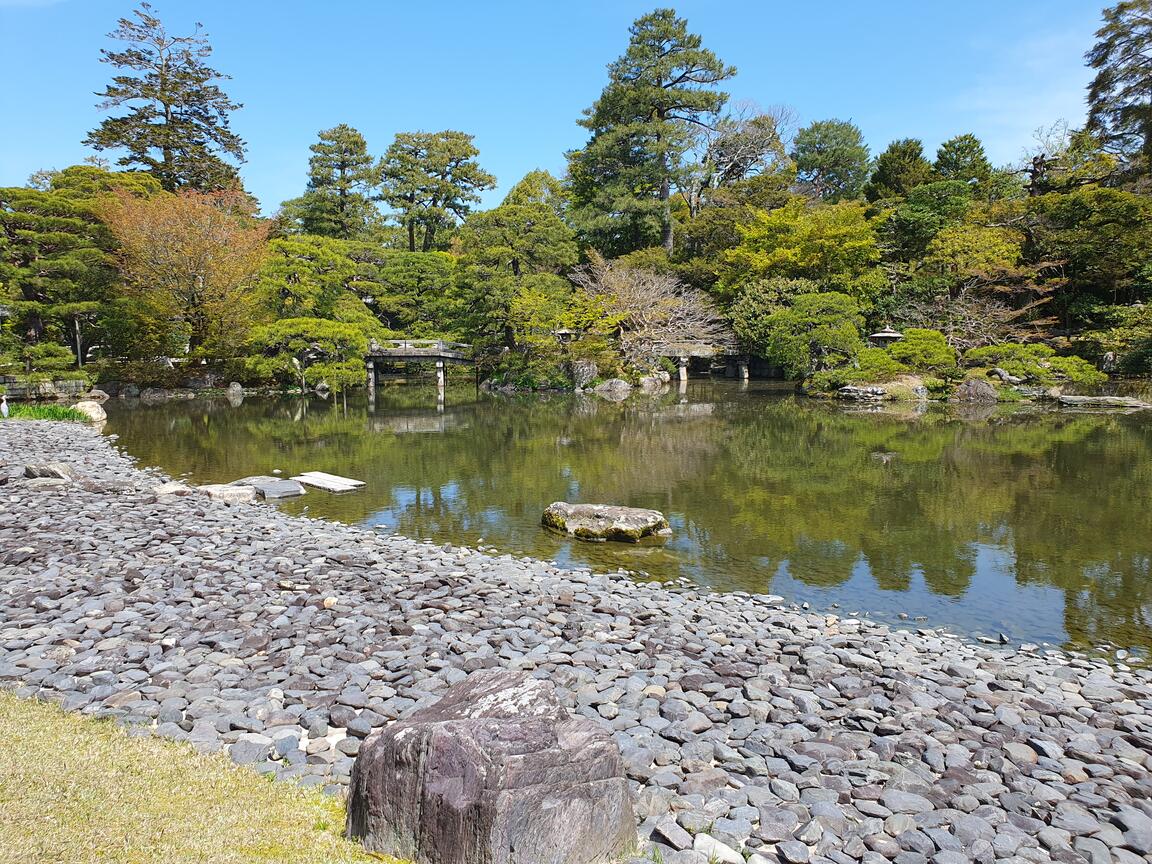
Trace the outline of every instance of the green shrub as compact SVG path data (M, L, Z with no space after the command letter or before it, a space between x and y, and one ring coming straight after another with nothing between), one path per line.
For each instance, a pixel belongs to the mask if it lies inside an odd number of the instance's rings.
M1094 342L1099 356L1111 351L1116 370L1124 374L1143 375L1152 374L1152 303L1132 306L1108 306L1107 323L1111 325L1085 334L1089 342Z
M801 294L791 299L787 305L765 302L765 291L772 291L768 282L757 282L740 294L729 313L737 337L749 350L782 367L789 378L802 378L816 372L832 371L851 364L864 347L860 334L864 320L859 304L854 298L841 293L831 292Z
M946 398L952 393L952 382L944 379L929 376L923 378L923 382L931 397L936 398Z
M1051 347L1041 344L1004 343L969 350L964 356L964 362L967 367L999 368L1030 383L1045 386L1061 383L1071 383L1085 385L1099 384L1107 380L1107 376L1093 367L1089 362L1079 357L1058 357Z
M45 342L17 346L13 351L0 355L0 375L8 376L22 383L34 383L69 380L79 380L88 385L93 380L87 371L76 368L74 354L64 346L50 342Z
M855 365L817 372L808 379L809 388L818 392L831 391L850 384L863 383L880 383L892 380L910 371L908 367L894 359L889 353L882 349L873 347L865 347L858 352Z
M898 361L917 371L932 372L943 378L957 377L959 373L956 353L948 344L942 332L933 329L909 328L904 333L904 338L891 345L888 349L889 354Z
M881 382L891 380L910 371L910 367L881 348L867 347L860 350L857 356L857 363L856 368L852 370L854 379L860 381L872 381Z

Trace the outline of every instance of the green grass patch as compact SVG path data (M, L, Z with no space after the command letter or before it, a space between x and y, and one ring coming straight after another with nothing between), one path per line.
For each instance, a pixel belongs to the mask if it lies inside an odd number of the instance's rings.
M89 418L84 414L68 406L53 404L25 403L9 403L10 413L10 419L33 420L50 420L84 422L89 422Z
M235 766L223 754L203 755L184 744L151 737L131 737L114 723L65 713L56 706L22 699L0 691L0 728L5 729L0 755L0 862L66 862L70 864L144 864L148 862L215 864L334 864L393 861L367 852L341 837L345 814L341 800L284 782L272 782L251 770Z

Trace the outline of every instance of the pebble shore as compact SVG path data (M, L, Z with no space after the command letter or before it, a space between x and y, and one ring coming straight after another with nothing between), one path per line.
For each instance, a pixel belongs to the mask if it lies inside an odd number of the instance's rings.
M437 545L283 514L264 504L227 504L199 494L157 494L167 477L135 464L95 430L70 424L8 421L0 432L0 686L215 751L262 772L342 793L361 742L374 729L432 701L475 669L519 668L553 683L572 710L614 730L637 796L642 841L636 859L668 864L841 862L962 864L966 862L1152 862L1152 672L1058 652L983 646L930 629L916 630L807 612L776 598L633 582L624 575L562 569L551 563ZM80 476L67 482L23 479L25 464L66 463Z

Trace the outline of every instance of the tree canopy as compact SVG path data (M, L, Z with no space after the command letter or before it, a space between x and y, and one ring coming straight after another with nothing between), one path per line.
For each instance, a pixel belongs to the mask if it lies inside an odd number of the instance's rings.
M609 84L579 122L592 134L584 148L569 154L573 215L583 232L600 248L617 255L659 243L671 254L674 247L674 225L671 204L672 191L683 177L685 156L689 151L695 129L712 126L728 95L714 87L735 75L735 68L722 62L672 9L659 9L634 21L626 53L609 66Z
M1096 33L1097 41L1086 55L1087 63L1096 73L1088 89L1088 128L1122 154L1141 157L1145 174L1152 165L1152 67L1148 59L1152 50L1152 0L1124 0L1103 11L1104 24Z
M736 71L673 9L659 8L636 19L582 118L584 145L568 153L565 176L531 169L498 200L486 195L497 183L467 130L399 131L381 154L357 131L371 121L353 105L309 146L306 186L266 219L239 182L246 146L230 124L240 106L223 91L228 78L209 64L213 49L199 24L187 35L172 34L146 2L118 23L102 56L114 74L100 94L106 115L85 141L98 153L85 164L36 171L24 187L0 189L0 369L95 378L125 364L172 378L183 360L286 387L355 384L355 352L373 339L399 336L452 338L474 344L483 375L521 387L565 387L613 374L635 380L663 368L671 341L688 340L753 352L824 387L914 373L949 380L979 371L998 345L1088 381L1071 358L1116 372L1152 371L1152 325L1143 309L1152 302L1152 71L1152 0L1122 0L1106 9L1087 61L1094 74L1084 121L1054 120L1016 162L994 165L976 131L954 130L927 155L921 138L900 138L874 157L864 130L845 118L799 122L799 110L728 99ZM904 331L906 339L887 349L863 344L864 334L888 325Z
M816 197L831 203L859 197L868 179L871 158L861 130L851 122L832 119L814 122L797 133L793 146L792 156L800 183Z
M395 208L394 218L406 231L409 251L430 251L436 248L437 236L452 228L471 211L471 206L480 200L479 192L494 187L495 178L481 168L476 159L479 153L473 142L473 136L457 131L446 130L434 133L398 133L381 160L382 200Z
M237 171L224 157L243 162L245 143L230 127L230 114L243 106L229 98L217 83L228 78L205 63L213 51L199 24L190 36L171 35L146 1L128 18L123 18L109 37L128 44L123 50L101 50L102 60L124 73L115 75L102 94L101 110L128 107L127 113L106 118L83 141L97 150L127 150L117 163L123 166L143 166L168 192L186 188L202 191L233 189L240 183Z
M366 236L377 215L374 200L375 190L379 183L379 169L374 158L369 153L365 139L357 130L346 124L340 124L332 128L320 131L317 143L311 145L307 188L303 196L284 203L286 214L302 233L348 240Z
M892 142L877 158L874 169L864 189L864 195L870 201L892 199L904 196L917 186L930 181L932 177L932 166L923 155L923 145L921 141L909 138Z

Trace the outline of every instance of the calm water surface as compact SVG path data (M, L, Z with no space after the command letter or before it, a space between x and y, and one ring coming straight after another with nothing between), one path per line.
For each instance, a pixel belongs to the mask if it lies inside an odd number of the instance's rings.
M1148 653L1152 636L1152 417L1002 409L865 412L798 399L783 389L753 383L750 390L701 380L681 394L619 403L575 396L491 397L450 389L442 408L428 386L386 389L372 411L364 401L248 399L236 407L221 399L150 404L111 400L107 428L140 461L203 484L270 472L325 471L368 481L365 490L338 496L316 490L282 505L285 510L432 539L604 568L622 567L661 578L681 576L718 588L770 592L819 607L896 621L901 614L960 632L1104 650L1121 647ZM555 536L538 527L541 510L554 500L615 503L656 508L667 513L676 534L663 546L584 544Z

